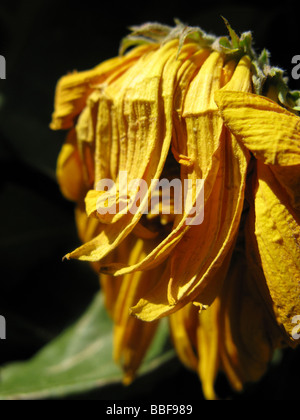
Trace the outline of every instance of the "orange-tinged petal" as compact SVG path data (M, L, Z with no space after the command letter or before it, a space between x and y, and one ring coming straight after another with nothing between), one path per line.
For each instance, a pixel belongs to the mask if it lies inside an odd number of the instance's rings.
M196 293L200 299L203 292L203 304L211 304L221 286L210 281L217 269L221 266L235 241L244 204L244 194L248 162L249 158L248 153L239 146L234 137L227 133L226 143L227 147L223 159L225 163L221 167L213 190L205 208L204 220L202 225L192 227L175 250L172 256L171 280L169 284L169 301L175 303L188 295L194 296Z
M198 358L195 350L197 322L198 322L198 316L197 309L191 304L185 305L185 307L170 315L169 319L172 338L174 346L179 357L182 363L187 367L191 369L196 371L198 366Z
M282 332L276 323L257 287L253 272L250 268L244 254L243 236L242 234L230 263L230 267L221 291L213 303L209 308L199 312L195 306L190 304L170 315L172 336L176 350L181 361L188 367L198 372L206 399L217 399L215 384L219 371L223 371L227 377L232 387L237 391L241 391L246 383L259 380L265 372L272 357L274 349L282 346Z
M106 307L114 320L120 317L117 310L118 301L123 299L121 292L124 276L112 277L114 276L103 274L101 272L100 279L101 287L104 291ZM107 263L114 259L115 259L123 263L128 263L129 259L134 260L138 258L140 254L141 247L142 241L137 242L137 238L133 235L128 235L122 243L110 255L105 258ZM101 226L103 226L94 218L89 218L86 220L96 222ZM97 262L92 264L98 264ZM144 244L148 243L146 241Z
M269 313L266 304L257 290L252 273L248 266L243 253L238 252L234 254L229 272L220 297L219 324L219 349L222 369L226 374L232 387L237 391L241 391L245 383L259 380L266 370L271 359L277 343L281 336L281 332L277 327L274 319Z
M144 321L151 322L159 318L176 313L179 310L192 301L194 305L200 308L201 310L206 308L207 306L206 302L210 304L219 292L228 271L233 249L230 249L227 254L225 259L220 266L215 265L214 269L210 274L209 280L211 287L204 292L197 296L198 288L187 294L175 304L170 304L168 293L169 293L170 277L171 279L170 270L171 262L169 259L164 273L161 277L159 282L151 289L145 292L143 296L135 306L131 308L133 314Z
M175 311L185 303L187 299L192 300L198 295L204 305L211 304L222 286L222 277L217 277L216 272L221 267L231 250L236 238L244 202L244 194L249 157L249 154L244 147L239 145L234 136L223 130L222 123L215 104L211 100L206 98L207 111L203 111L200 105L194 102L194 106L199 107L195 120L203 123L207 129L200 138L196 139L199 144L199 155L202 146L203 151L207 146L207 152L202 153L208 160L203 162L203 168L209 173L213 160L209 153L217 149L219 162L217 176L214 181L205 185L205 192L208 188L208 200L205 205L204 219L201 225L191 227L174 250L171 256L171 267L170 278L164 277L155 290L149 292L132 310L140 319L148 321L164 316ZM239 63L229 84L229 89L233 88L251 90L251 74L250 69L251 63L248 57L244 57ZM212 80L219 80L221 74L219 68L219 56L215 55L211 60L210 66L202 67L209 72L207 97L214 97L215 90L220 87L219 81L212 89ZM211 78L211 65L218 69L218 77ZM215 128L212 124L212 119L216 119ZM197 172L201 175L201 164Z
M179 358L184 365L198 373L201 379L203 392L207 400L215 400L217 397L214 389L214 385L220 365L220 359L218 350L219 346L218 313L218 309L220 305L217 299L210 309L201 312L191 303L178 311L170 315L170 320L171 332L175 348Z
M217 298L210 308L198 314L199 319L197 331L198 351L198 372L201 379L203 392L207 400L214 400L217 398L214 387L215 382L220 365L219 342L219 330L218 319L220 302Z
M139 366L142 361L158 327L158 322L148 323L143 322L130 315L129 309L143 294L146 289L154 285L159 279L164 267L161 266L157 269L152 271L131 273L125 276L113 277L105 276L101 275L101 284L105 292L106 302L114 321L114 358L116 362L120 363L124 371L124 383L128 384L132 381ZM129 235L121 245L114 252L120 261L127 261L128 264L133 264L147 254L151 242Z

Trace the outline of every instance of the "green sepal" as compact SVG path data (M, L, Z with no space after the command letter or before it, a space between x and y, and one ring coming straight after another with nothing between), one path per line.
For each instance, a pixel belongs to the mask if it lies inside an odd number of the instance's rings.
M140 45L141 43L158 43L162 45L174 39L179 39L179 50L177 55L179 55L181 49L186 39L189 39L195 42L201 47L211 47L216 40L215 36L207 34L199 27L190 27L175 19L176 26L172 27L155 23L147 23L140 26L135 26L130 28L131 34L124 38L121 43L120 52L123 53L130 47Z
M266 75L267 81L266 87L269 88L271 85L275 89L278 100L279 103L291 111L295 111L296 112L300 111L300 91L291 91L288 86L288 79L285 75L285 71L277 67L264 66L264 71Z
M226 18L222 17L227 28L229 36L216 37L206 33L200 27L190 27L175 19L176 26L172 27L155 23L148 23L130 28L132 33L123 39L120 49L122 55L128 48L147 43L157 43L162 45L174 39L179 39L179 44L177 58L185 41L188 39L197 43L200 47L209 48L213 51L217 51L223 53L228 59L233 59L238 62L243 55L248 55L252 62L252 79L255 94L266 95L268 87L272 84L277 93L275 100L282 105L293 111L300 111L300 91L291 91L288 87L288 81L284 74L283 70L270 65L270 54L265 48L258 56L253 48L253 40L251 31L242 33L240 37L231 26Z
M223 21L224 21L227 28L230 36L231 38L231 48L234 50L238 50L240 46L240 40L238 36L234 30L233 30L228 21L225 17L222 16Z
M156 42L145 37L137 36L129 36L122 39L119 49L119 54L120 56L124 55L125 52L132 47L139 47L137 46L148 44Z

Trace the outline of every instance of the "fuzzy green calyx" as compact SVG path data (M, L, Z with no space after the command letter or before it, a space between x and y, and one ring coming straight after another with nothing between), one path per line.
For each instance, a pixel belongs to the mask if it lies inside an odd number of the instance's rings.
M233 29L226 18L222 17L227 28L229 36L218 37L208 34L199 27L190 27L175 19L175 27L151 22L136 26L130 27L131 33L122 40L119 52L123 54L130 48L139 45L153 43L158 43L162 45L174 39L179 39L178 56L185 41L188 40L198 43L199 47L209 48L213 51L223 52L228 59L235 59L237 62L243 55L248 55L252 62L252 78L255 93L260 95L267 96L267 91L272 87L276 95L272 98L285 107L295 112L300 111L300 91L291 91L288 86L288 78L284 75L284 71L277 67L272 67L270 63L270 54L265 48L258 56L253 47L253 40L251 31L242 33L240 37Z

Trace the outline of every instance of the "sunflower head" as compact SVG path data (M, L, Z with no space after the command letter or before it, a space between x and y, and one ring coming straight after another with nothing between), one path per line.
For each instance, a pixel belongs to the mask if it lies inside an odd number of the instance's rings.
M248 32L238 36L225 19L230 37L214 37L197 28L186 26L179 22L173 27L150 23L137 27L121 42L120 55L84 72L68 74L58 82L51 128L69 130L58 160L57 175L63 195L76 203L76 220L82 245L66 255L67 259L89 260L100 275L101 286L106 296L106 305L115 323L115 359L123 366L126 384L132 380L155 333L160 318L169 316L174 344L182 361L189 367L198 371L208 398L214 397L213 384L218 370L223 369L235 389L241 389L245 382L258 379L264 372L275 348L285 345L296 346L291 319L300 313L299 218L300 118L296 115L300 105L300 94L289 90L282 69L271 67L267 50L257 55L252 46L252 34Z

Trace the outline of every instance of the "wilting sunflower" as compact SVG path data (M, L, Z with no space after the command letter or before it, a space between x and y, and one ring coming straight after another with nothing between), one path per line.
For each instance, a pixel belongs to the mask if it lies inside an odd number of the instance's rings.
M70 130L58 160L57 175L63 195L76 203L76 222L83 245L66 255L67 259L89 261L100 275L101 287L105 295L107 308L114 321L114 359L123 366L125 383L131 382L151 342L161 318L169 315L172 338L179 357L185 365L198 372L206 398L215 398L214 384L218 371L223 370L235 390L241 390L245 382L258 380L266 370L276 348L296 345L294 317L300 313L300 143L299 92L290 92L280 69L271 67L266 50L258 57L252 47L251 33L247 32L238 37L226 21L231 38L209 36L198 28L187 27L178 22L174 28L156 24L146 24L136 28L122 43L120 55L88 71L68 74L58 82L51 128ZM150 181L163 179L172 182L180 180L182 188L180 200L172 189L167 212L162 203L163 192L159 188L157 205L144 211L156 191ZM114 187L115 212L99 210L99 202L106 203L108 209L112 191L103 187L103 180L112 180ZM178 211L178 200L184 202L184 181L191 181L190 203L194 213L185 209ZM143 196L140 186L133 188L136 180L142 180L148 188ZM197 180L205 180L199 192ZM139 211L127 211L139 203ZM123 194L124 182L129 189Z

